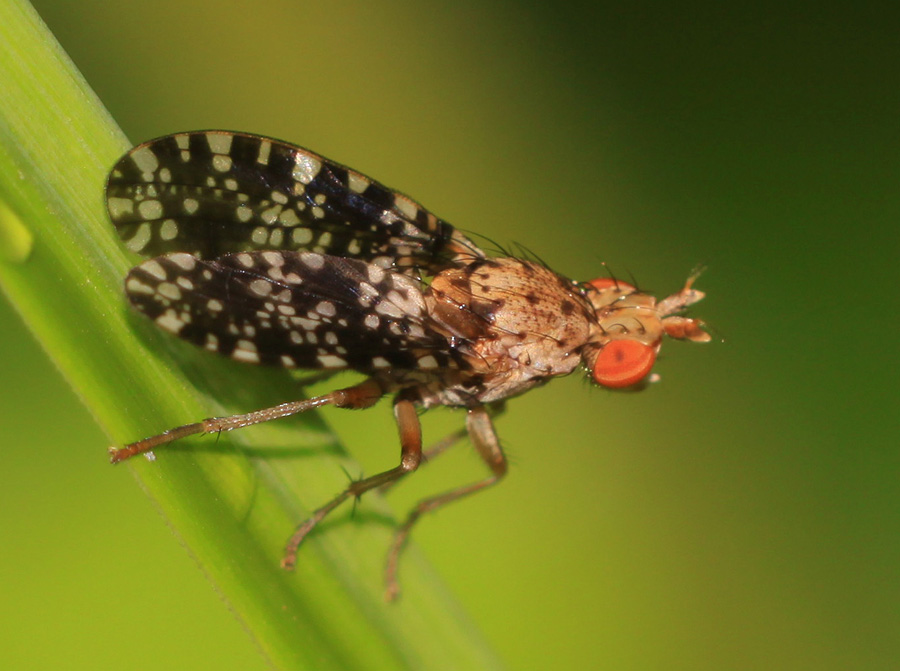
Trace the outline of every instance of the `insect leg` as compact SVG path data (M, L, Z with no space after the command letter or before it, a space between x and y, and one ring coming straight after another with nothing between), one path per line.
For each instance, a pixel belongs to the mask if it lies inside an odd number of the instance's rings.
M386 485L417 469L422 459L422 444L421 427L414 404L408 400L398 399L394 405L394 412L400 435L401 449L401 460L399 465L394 468L375 475L352 482L344 491L323 506L314 511L311 517L298 526L286 545L284 556L281 563L283 568L291 569L295 566L298 548L306 537L332 510L351 497L359 497L371 489Z
M391 548L388 554L385 571L386 592L384 597L389 601L393 600L399 595L399 586L397 580L398 560L413 527L422 514L435 510L449 503L479 491L498 482L507 473L507 463L492 423L490 412L484 407L468 409L466 425L470 439L481 457L493 473L485 479L459 487L437 496L425 499L418 503L397 531Z
M433 444L427 449L423 451L421 462L423 466L453 446L467 435L466 428L461 428L445 436L441 439ZM379 493L385 493L391 489L400 481L396 479L379 486Z
M218 433L289 416L326 405L333 405L341 408L362 409L372 406L383 394L383 388L373 380L367 380L355 386L333 391L327 394L309 399L290 402L245 414L241 414L224 417L209 418L198 422L177 427L151 437L129 444L122 448L109 448L110 463L116 463L138 454L147 452L160 446L191 435L202 433Z
M452 447L469 433L467 427L462 427L439 440L431 445L428 449L424 450L422 457L422 466L426 465L440 455ZM492 419L499 417L506 409L506 401L498 401L487 406ZM379 492L384 493L390 490L400 480L396 480L383 485L379 488Z

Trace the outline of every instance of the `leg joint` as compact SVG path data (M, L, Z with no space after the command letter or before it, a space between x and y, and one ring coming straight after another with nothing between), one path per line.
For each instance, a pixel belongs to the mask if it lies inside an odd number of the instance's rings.
M421 451L403 452L401 459L400 467L403 472L411 472L417 470L422 460L422 455Z
M333 399L334 407L349 409L364 409L372 406L383 396L384 392L382 388L376 381L369 379L355 386L334 391L331 395Z

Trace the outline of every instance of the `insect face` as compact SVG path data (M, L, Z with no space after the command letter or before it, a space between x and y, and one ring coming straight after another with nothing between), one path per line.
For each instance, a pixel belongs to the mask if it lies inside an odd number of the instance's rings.
M610 278L595 279L586 285L586 294L597 317L590 342L583 351L584 364L597 384L612 389L633 387L644 381L651 372L664 335L677 339L707 342L711 337L702 329L702 321L673 315L705 297L703 293L691 288L696 275L691 275L681 291L658 303L654 296L640 291L633 285Z

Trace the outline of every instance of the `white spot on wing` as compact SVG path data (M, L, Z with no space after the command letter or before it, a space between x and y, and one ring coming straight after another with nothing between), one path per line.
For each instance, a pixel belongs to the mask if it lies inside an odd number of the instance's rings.
M158 285L157 290L158 293L166 298L173 300L180 300L182 296L181 291L177 285L169 282L163 282Z
M360 303L363 307L367 307L374 303L379 297L379 293L372 285L367 282L360 282L357 288L357 296Z
M132 295L139 294L152 295L156 293L156 291L153 287L142 282L134 277L130 277L126 282L126 292Z
M438 364L434 356L430 355L426 355L418 359L418 366L423 369L433 370L437 368Z
M134 209L134 201L129 198L112 197L107 200L108 209L110 216L114 221L124 215L133 213Z
M285 226L294 226L300 223L300 220L295 210L293 209L287 209L282 211L279 215L278 219L281 224Z
M271 147L271 142L265 140L260 142L259 148L259 152L257 162L263 165L267 165L269 160L270 153Z
M347 362L340 357L332 355L325 354L317 356L317 359L324 368L340 368L345 367Z
M300 254L300 258L301 263L314 270L318 270L324 267L325 260L322 255L307 252Z
M303 184L308 184L316 177L322 166L321 161L309 154L302 152L297 152L295 159L295 165L293 171L293 178L297 181Z
M173 309L169 309L161 315L155 320L158 326L176 335L184 327L185 322L179 318Z
M230 152L233 138L233 135L224 133L208 133L206 137L211 151L215 154L227 154Z
M276 267L280 267L284 265L284 258L283 254L275 251L265 251L261 253L263 258L270 266Z
M407 198L396 193L394 201L395 208L403 214L408 219L415 220L419 208L411 201Z
M283 241L284 233L282 228L273 228L269 236L268 245L271 247L280 247Z
M379 314L396 319L403 317L403 312L395 305L387 301L382 301L375 305L375 309Z
M133 151L131 155L131 159L139 170L143 173L154 173L159 167L159 161L152 149L146 145Z
M167 280L167 273L160 263L155 260L151 260L141 264L140 268L152 276L160 280Z
M240 204L235 210L235 214L239 222L245 223L251 219L253 215L253 211L248 207L244 204Z
M266 296L270 294L273 288L271 283L262 279L255 279L250 282L249 287L252 292L260 296Z
M155 220L161 218L163 215L163 207L160 201L156 200L147 200L142 202L138 206L138 212L143 219L150 220Z
M178 224L172 219L168 219L163 221L160 227L160 235L161 239L166 241L174 239L178 233Z
M140 225L132 238L131 238L125 242L127 248L135 252L139 252L147 245L151 238L151 229L149 223L144 222Z
M257 246L262 246L267 242L268 238L268 231L267 227L263 226L258 226L252 231L251 236L251 241Z
M232 166L232 160L230 156L226 156L217 154L213 156L212 165L215 170L219 172L226 172L230 170Z
M348 186L352 192L363 193L370 185L370 181L362 175L351 171L352 172L348 172Z
M259 355L255 344L249 340L243 339L237 341L235 349L232 354L232 357L236 360L249 363L259 363Z
M266 224L270 225L276 222L278 216L282 210L282 206L277 204L260 212L260 217Z
M336 310L335 305L331 302L327 301L323 301L318 303L315 309L316 312L321 315L327 317L332 317L336 315Z
M290 322L306 331L311 332L319 326L321 322L317 320L300 317L293 317Z
M197 259L190 254L182 252L170 254L167 259L185 271L191 271L195 268Z

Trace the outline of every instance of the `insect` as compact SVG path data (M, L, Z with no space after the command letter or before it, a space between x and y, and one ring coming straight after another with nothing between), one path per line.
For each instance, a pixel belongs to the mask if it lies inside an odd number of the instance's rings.
M247 363L326 371L351 369L367 376L360 383L322 395L240 415L205 419L109 451L114 463L193 434L227 431L328 405L354 409L370 407L385 395L393 395L393 410L400 436L400 465L354 482L298 526L286 545L282 566L293 568L299 546L320 521L344 501L398 481L464 434L459 432L425 452L417 410L447 405L466 409L466 434L489 469L488 477L419 502L397 530L385 567L386 597L396 597L398 560L412 528L423 514L496 484L508 468L492 419L506 400L583 366L596 384L610 389L633 387L649 379L663 336L699 342L710 340L701 321L679 314L702 297L690 277L680 291L662 300L611 277L583 283L568 280L534 259L488 255L466 236L410 199L361 174L297 146L255 135L220 131L176 133L138 145L119 160L110 173L106 189L109 216L128 249L150 258L128 272L124 289L132 305L165 330L204 349Z

